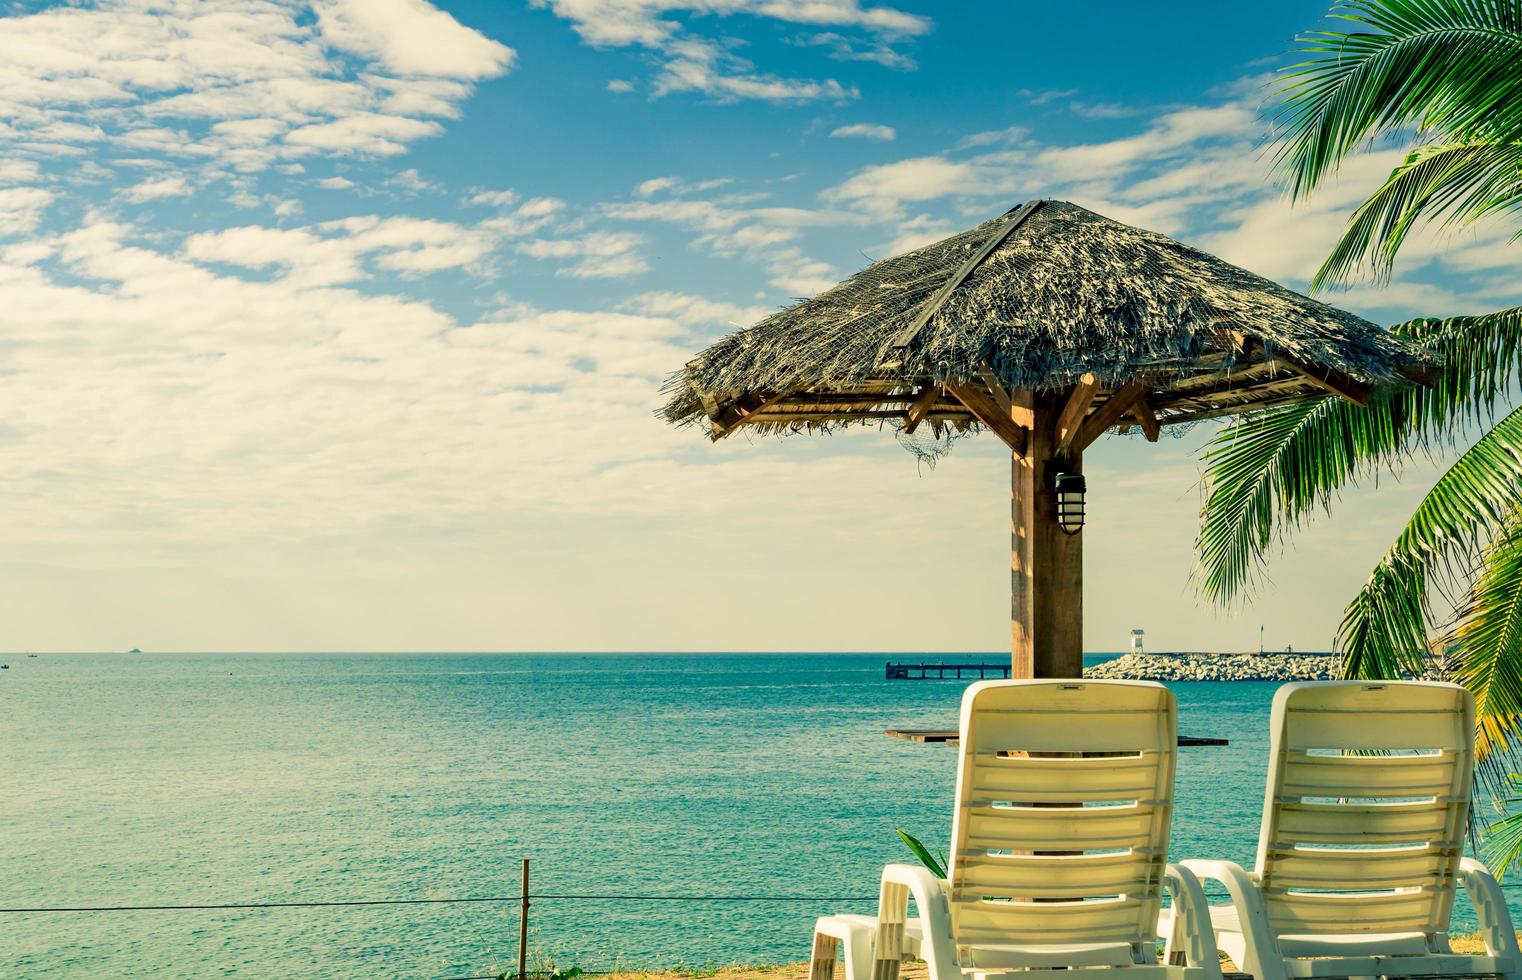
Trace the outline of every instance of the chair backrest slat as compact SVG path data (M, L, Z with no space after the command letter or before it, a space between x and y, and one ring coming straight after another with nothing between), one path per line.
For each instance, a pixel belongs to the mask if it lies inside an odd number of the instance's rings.
M1430 937L1447 930L1467 819L1472 775L1473 699L1462 687L1446 683L1345 681L1285 685L1276 696L1273 709L1271 758L1257 868L1272 926L1282 934L1362 934L1422 932Z
M964 697L949 886L953 935L961 958L967 948L979 945L1126 942L1140 947L1155 940L1172 807L1177 713L1171 691L1152 682L1051 681L985 682L971 685Z

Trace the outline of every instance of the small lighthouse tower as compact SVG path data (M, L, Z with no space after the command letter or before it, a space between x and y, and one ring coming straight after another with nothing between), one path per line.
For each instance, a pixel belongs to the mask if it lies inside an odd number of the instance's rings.
M1139 628L1130 630L1130 652L1133 654L1140 654L1144 653L1144 630Z

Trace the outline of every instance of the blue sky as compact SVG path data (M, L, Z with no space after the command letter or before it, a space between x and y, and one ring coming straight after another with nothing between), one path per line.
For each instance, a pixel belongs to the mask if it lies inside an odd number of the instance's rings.
M1301 289L1355 203L1389 167L1396 150L1372 146L1311 200L1293 208L1268 179L1264 86L1320 5L1048 5L869 3L852 0L561 0L432 5L420 0L122 2L8 6L0 20L0 438L1 647L13 649L1000 649L1007 641L1007 464L989 439L964 445L931 474L882 432L709 444L653 420L661 380L709 341L876 259L957 231L1030 197L1059 197L1196 244ZM1225 614L1202 606L1189 586L1202 428L1152 446L1112 437L1089 452L1088 647L1116 649L1134 625L1164 648L1248 647L1267 621L1270 644L1325 648L1345 602L1424 488L1427 468L1353 495L1279 561L1253 607ZM1484 228L1414 242L1389 286L1360 285L1333 300L1380 321L1489 310L1517 302L1504 230Z

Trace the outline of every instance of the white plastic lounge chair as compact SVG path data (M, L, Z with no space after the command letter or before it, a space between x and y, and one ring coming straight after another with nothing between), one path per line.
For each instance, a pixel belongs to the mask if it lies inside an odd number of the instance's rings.
M1200 885L1188 871L1165 865L1173 797L1176 733L1174 697L1159 683L1078 681L979 681L963 697L949 880L940 880L924 868L894 863L883 870L878 918L841 914L817 922L810 980L830 980L841 945L846 980L896 980L902 957L917 954L928 962L929 980L977 980L992 975L1072 977L1075 969L1105 980L1217 980L1221 975ZM1188 948L1168 949L1165 966L1156 956L1160 899L1165 886L1183 911L1177 941ZM912 894L920 917L907 919L907 901Z
M1226 861L1184 861L1185 868L1226 885L1233 905L1211 909L1219 944L1241 968L1261 980L1308 977L1522 976L1522 961L1505 901L1494 878L1478 861L1462 858L1472 775L1473 699L1462 687L1439 682L1345 682L1293 683L1280 688L1273 703L1271 750L1265 805L1255 872ZM1446 935L1457 882L1465 885L1477 910L1486 956L1453 955Z

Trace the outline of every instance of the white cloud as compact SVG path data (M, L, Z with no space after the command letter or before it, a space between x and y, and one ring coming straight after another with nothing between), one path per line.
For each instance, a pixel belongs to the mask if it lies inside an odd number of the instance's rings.
M782 103L796 103L820 100L844 101L859 97L859 89L844 86L834 79L812 80L786 78L774 74L754 72L752 64L715 43L692 39L667 44L668 57L654 83L653 94L659 96L675 92L693 92L711 96L721 101L752 99Z
M891 44L875 39L864 41L856 40L836 32L821 32L799 38L792 42L800 46L825 48L830 59L841 61L871 62L897 71L910 71L918 66L913 58L894 48Z
M40 171L37 163L29 160L14 159L0 160L0 184L20 184L34 182L39 179Z
M284 141L295 153L328 152L334 155L347 155L356 153L386 156L404 153L409 143L442 132L442 127L435 121L363 112L327 122L297 127L286 134Z
M625 232L601 232L573 239L538 239L520 243L515 247L521 253L540 260L576 260L558 267L556 275L578 278L623 278L642 274L649 271L649 265L635 250L645 242L643 236Z
M215 5L168 0L97 0L0 18L0 119L0 143L28 155L74 153L89 145L97 161L148 151L190 163L252 172L310 154L393 154L439 131L435 118L454 116L474 81L499 75L511 67L512 51L420 0L320 0L315 19L302 5L253 0L223 0Z
M495 207L506 207L516 202L520 196L517 192L511 189L505 189L496 191L486 190L475 192L467 199L467 203L474 205L481 205Z
M332 286L369 278L363 260L372 259L376 267L414 276L452 268L468 268L484 259L496 246L496 238L489 230L470 228L443 221L394 216L386 218L371 215L326 222L308 227L291 229L245 226L192 235L185 241L184 258L200 264L223 264L252 269L279 267L282 279L300 287Z
M619 94L625 94L633 92L635 88L633 81L618 79L607 81L606 90L612 93Z
M599 47L639 46L658 52L661 62L652 91L657 96L677 92L695 92L726 101L756 99L783 103L856 98L857 92L832 79L817 80L790 78L762 71L712 40L686 33L674 17L687 13L746 15L790 24L855 29L874 39L872 44L859 48L841 33L800 42L831 47L838 58L873 60L896 67L911 67L913 62L891 50L893 40L927 33L932 25L928 18L885 7L862 7L857 0L725 0L721 4L700 0L532 0L536 6L547 7L569 22L586 43ZM633 91L632 83L618 80L607 85L611 92Z
M522 310L472 323L459 322L429 305L393 295L370 295L294 275L255 280L203 266L214 259L254 266L330 261L319 249L335 229L241 229L199 237L178 257L143 244L132 227L94 220L57 238L54 249L0 250L0 332L7 340L3 410L18 436L0 441L11 527L18 537L89 542L108 527L111 535L149 534L157 546L195 546L201 536L331 533L395 520L454 522L511 508L563 510L565 489L603 469L661 455L680 437L650 418L661 378L688 353L685 330L674 316L628 312ZM378 254L417 257L413 244L459 237L459 231L414 221L347 221L334 251L374 248ZM523 440L520 433L554 428L554 440ZM51 255L63 266L57 276L36 264Z
M896 237L885 246L881 257L885 258L905 253L955 234L960 229L954 228L948 220L927 214L923 214L899 223Z
M635 191L636 196L647 198L661 192L670 190L680 185L680 179L671 176L648 179L639 184Z
M516 53L510 48L460 24L453 16L422 0L319 0L315 7L323 37L335 46L377 59L384 66L402 75L438 76L476 80L498 76L512 66Z
M1249 141L1262 131L1262 120L1253 109L1243 104L1232 103L1219 106L1189 108L1167 113L1156 120L1142 133L1136 136L1095 144L1051 148L1036 155L1036 162L1051 171L1069 174L1083 173L1089 176L1122 171L1142 163L1152 165L1176 155L1185 148L1207 139L1233 138Z
M878 124L859 123L839 127L830 132L829 137L834 138L860 138L872 141L885 142L894 140L897 134L894 128L884 125Z
M732 178L717 178L691 183L675 176L665 176L646 180L635 188L635 196L647 198L663 193L675 195L700 193L725 187L734 182Z
M868 212L885 218L894 215L905 202L921 202L956 194L980 194L989 192L991 175L974 163L954 160L944 156L923 156L865 168L826 193L827 200L860 207Z
M565 210L565 202L559 198L549 197L536 197L525 201L514 210L505 212L481 222L481 227L488 229L504 237L519 237L538 232L552 223Z
M653 316L667 317L687 327L708 327L721 334L725 328L747 327L773 311L769 308L718 301L691 294L669 291L654 291L635 295L619 305L621 310Z
M35 187L0 188L0 237L9 237L33 231L39 223L43 212L54 199L54 195L46 189Z
M168 198L187 196L193 191L185 177L177 174L147 179L125 190L124 194L128 199L138 202Z

